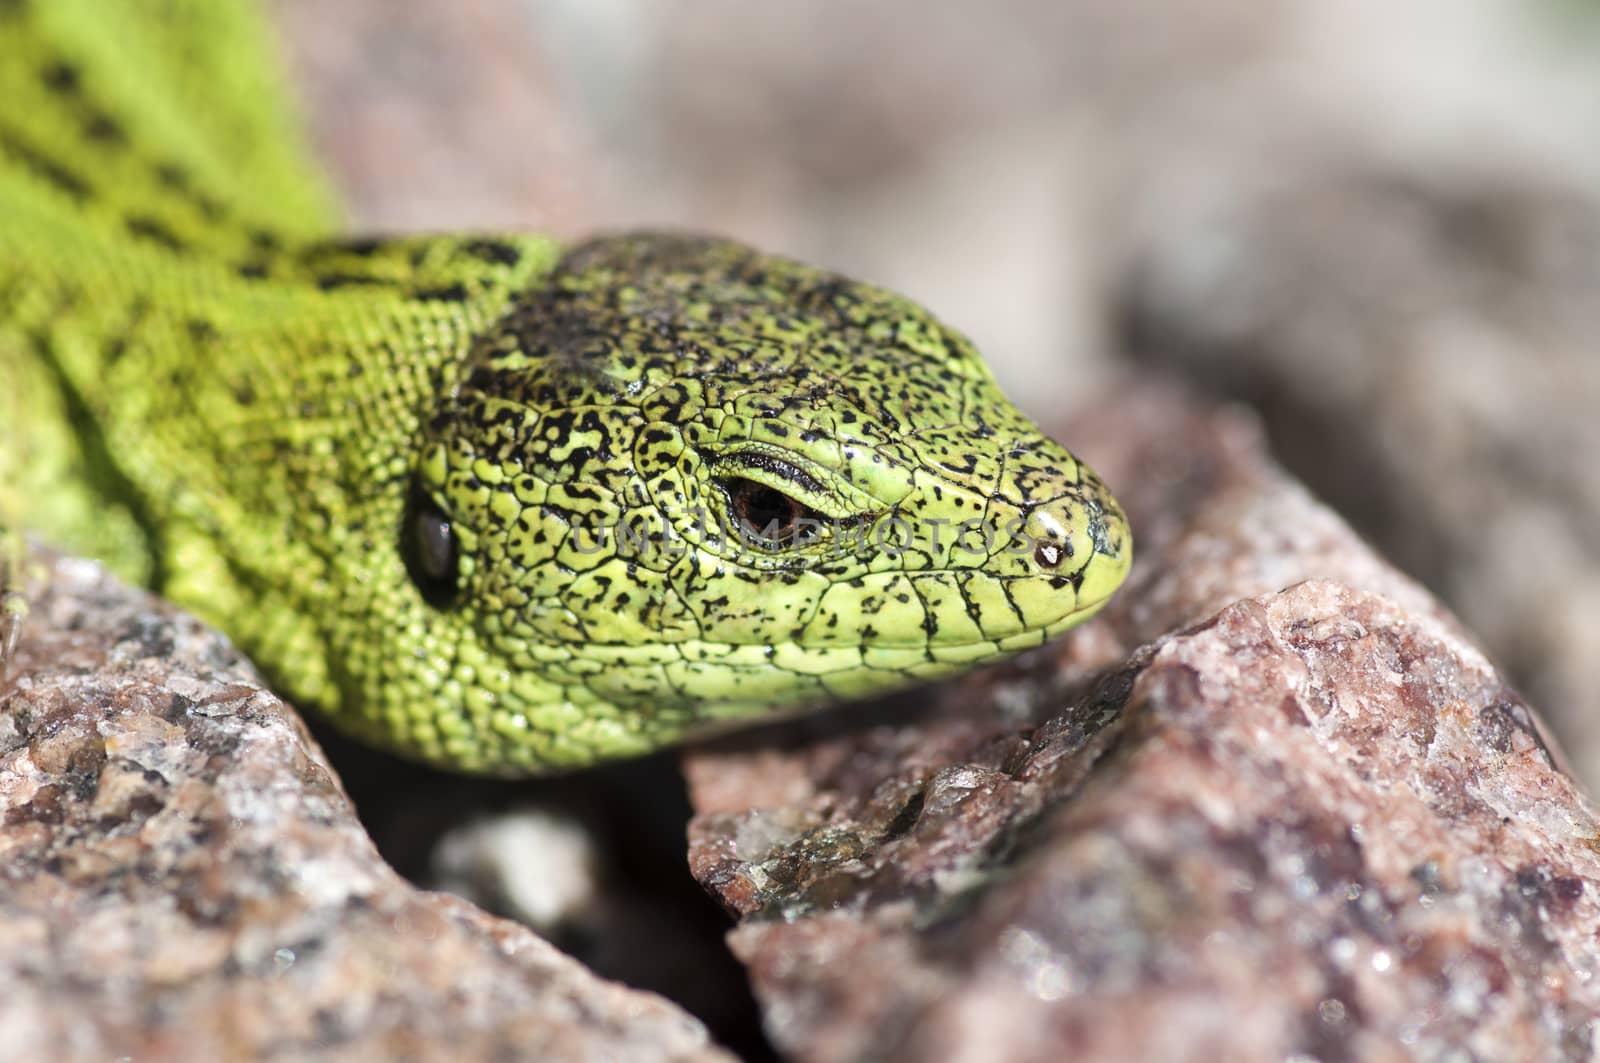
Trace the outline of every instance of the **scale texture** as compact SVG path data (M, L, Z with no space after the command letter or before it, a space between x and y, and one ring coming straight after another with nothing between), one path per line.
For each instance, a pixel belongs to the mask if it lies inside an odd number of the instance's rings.
M915 304L883 290L721 240L677 235L608 236L568 249L531 233L347 237L284 99L261 14L248 4L177 0L133 6L5 0L0 9L0 211L0 521L100 559L225 629L292 697L368 740L445 767L510 774L569 767L652 749L708 726L931 680L1038 645L1093 613L1118 586L1132 558L1127 523L1102 482L1006 402L971 344Z

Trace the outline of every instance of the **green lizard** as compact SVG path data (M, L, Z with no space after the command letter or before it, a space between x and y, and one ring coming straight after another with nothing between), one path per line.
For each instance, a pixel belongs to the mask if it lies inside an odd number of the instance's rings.
M511 774L570 767L655 748L710 725L942 677L1040 644L1094 612L1120 584L1131 560L1131 536L1116 502L1092 472L1009 405L967 340L900 296L725 241L668 235L609 236L567 250L536 234L345 238L278 84L263 16L244 0L0 0L0 507L33 536L95 556L223 628L289 696L363 738L444 767Z

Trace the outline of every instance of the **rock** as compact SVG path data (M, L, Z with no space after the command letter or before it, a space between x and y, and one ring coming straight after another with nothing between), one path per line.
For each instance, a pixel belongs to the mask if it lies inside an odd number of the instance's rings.
M364 1059L724 1059L697 1021L657 998L600 980L522 927L494 918L455 898L413 890L379 859L323 755L288 708L267 690L225 640L185 616L115 583L90 562L58 561L26 627L15 668L0 690L0 986L0 1054L17 1059L97 1060L118 1057L212 1060L262 1057Z
M1549 716L1591 786L1600 778L1600 479L1588 457L1600 451L1600 361L1592 356L1600 325L1600 203L1588 178L1523 172L1510 162L1473 171L1407 171L1372 160L1337 159L1326 170L1264 193L1232 196L1225 208L1191 213L1146 247L1123 292L1132 345L1146 360L1253 404L1263 412L1275 453L1400 564L1438 590Z
M605 181L581 118L552 85L560 59L532 29L531 12L489 0L462 0L443 6L423 0L351 0L334 6L312 0L270 0L293 84L304 101L311 139L350 207L352 223L362 231L533 228L577 238L595 227Z
M1128 507L1141 551L1129 586L1086 628L1016 664L850 715L730 740L687 757L698 815L691 832L694 873L741 919L731 944L749 967L775 1045L794 1059L892 1058L898 1060L1215 1059L1592 1058L1600 1000L1600 823L1530 710L1442 610L1266 459L1255 422L1235 411L1203 411L1164 389L1132 385L1064 435L1107 477Z

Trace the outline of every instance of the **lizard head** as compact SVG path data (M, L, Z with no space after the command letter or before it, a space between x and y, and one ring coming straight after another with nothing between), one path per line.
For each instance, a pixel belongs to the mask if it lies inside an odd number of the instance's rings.
M572 765L656 746L716 721L877 692L949 674L1038 645L1095 612L1121 583L1131 561L1130 531L1116 502L1093 472L1041 432L1005 399L968 341L901 296L733 244L687 237L622 236L578 246L484 336L429 424L404 525L403 554L426 613L430 675L458 674L465 660L478 693L446 708L434 736L444 759L493 771Z

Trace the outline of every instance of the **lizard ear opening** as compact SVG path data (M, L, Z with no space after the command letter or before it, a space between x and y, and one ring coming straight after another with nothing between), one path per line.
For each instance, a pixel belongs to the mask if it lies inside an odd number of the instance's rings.
M458 588L459 545L448 515L424 492L416 489L407 507L401 534L402 555L411 578L426 601L437 608L445 608L453 602Z

